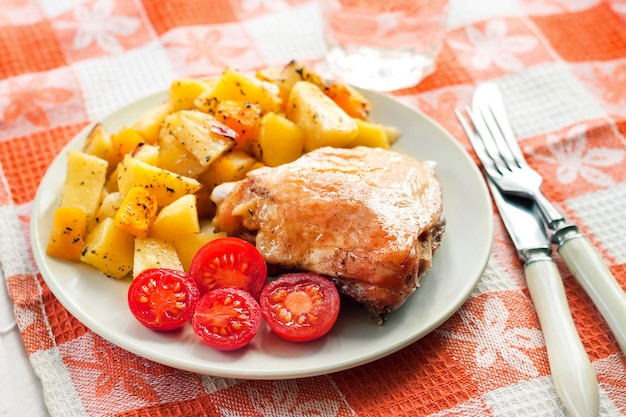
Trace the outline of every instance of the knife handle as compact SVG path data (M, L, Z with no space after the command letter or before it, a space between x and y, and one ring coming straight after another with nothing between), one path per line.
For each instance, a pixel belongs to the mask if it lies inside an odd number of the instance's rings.
M528 287L538 316L544 337L552 376L556 389L568 412L573 416L597 416L599 412L599 390L594 371L575 327L567 301L563 284L555 263L548 255L530 258L525 265L524 269Z
M626 294L620 286L593 245L584 235L576 233L568 236L559 242L558 251L568 268L592 300L597 307L612 331L622 351L626 356Z

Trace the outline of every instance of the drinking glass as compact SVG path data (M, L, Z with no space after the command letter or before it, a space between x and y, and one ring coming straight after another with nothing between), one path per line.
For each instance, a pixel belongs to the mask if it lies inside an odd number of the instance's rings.
M326 58L330 71L337 77L355 86L380 91L389 91L414 86L435 70L437 57L442 47L448 13L449 0L320 0L324 35L326 39L328 50Z

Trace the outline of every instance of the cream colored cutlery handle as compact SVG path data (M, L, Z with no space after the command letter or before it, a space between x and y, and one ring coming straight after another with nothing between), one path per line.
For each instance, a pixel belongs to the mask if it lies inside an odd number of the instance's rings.
M599 310L612 331L622 351L626 356L626 294L607 267L605 263L591 243L585 236L578 234L564 240L559 245L558 252L565 262L568 268L590 297Z
M539 318L546 345L551 372L556 389L570 415L583 417L598 416L599 412L599 389L592 366L580 340L569 309L561 277L555 264L551 258L547 256L531 259L526 263L525 272L528 287Z

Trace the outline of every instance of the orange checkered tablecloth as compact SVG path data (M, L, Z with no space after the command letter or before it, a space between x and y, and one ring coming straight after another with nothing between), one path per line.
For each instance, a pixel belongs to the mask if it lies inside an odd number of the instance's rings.
M554 387L539 326L515 251L496 213L493 251L483 276L463 307L441 326L401 351L366 365L323 376L275 381L231 380L177 370L142 359L98 337L67 312L46 286L31 255L29 229L31 206L41 179L56 155L79 131L121 106L167 87L175 77L218 75L227 65L245 71L298 59L317 65L322 63L324 51L316 3L306 0L92 0L1 0L0 6L0 275L6 284L0 333L0 415L103 416L288 416L311 415L364 416L544 416L567 415ZM469 103L476 83L492 79L504 90L513 128L529 161L545 178L544 191L594 242L623 289L626 283L626 1L574 0L462 1L453 1L445 43L434 73L416 87L391 93L394 97L434 118L469 150L469 145L452 113L455 107ZM557 256L575 323L599 381L601 416L626 416L626 359L599 312Z

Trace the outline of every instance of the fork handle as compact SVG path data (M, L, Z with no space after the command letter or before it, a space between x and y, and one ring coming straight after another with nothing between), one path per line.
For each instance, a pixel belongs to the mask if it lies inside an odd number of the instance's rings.
M579 233L568 233L561 240L557 240L559 253L566 265L597 307L612 331L622 351L626 356L626 294L614 277L597 251L587 237Z
M529 258L525 265L524 270L528 288L539 319L546 346L550 368L554 384L558 394L570 415L584 417L599 415L599 390L595 374L575 326L568 305L562 280L554 261L546 255Z

